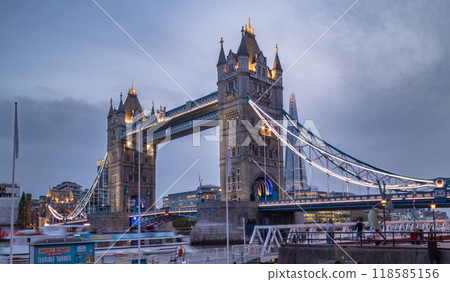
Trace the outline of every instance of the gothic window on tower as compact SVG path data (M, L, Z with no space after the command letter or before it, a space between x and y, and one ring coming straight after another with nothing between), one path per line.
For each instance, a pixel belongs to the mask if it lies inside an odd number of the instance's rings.
M133 175L129 175L128 177L128 181L131 182L133 181Z
M145 176L142 177L142 182L145 182L143 183L147 182L147 180Z

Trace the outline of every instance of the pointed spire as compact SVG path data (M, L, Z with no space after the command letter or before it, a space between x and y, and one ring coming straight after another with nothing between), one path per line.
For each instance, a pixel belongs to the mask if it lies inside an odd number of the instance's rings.
M249 55L246 42L246 38L244 34L243 32L243 34L240 45L236 54L239 56L249 56Z
M123 96L121 91L120 98L120 103L118 109L118 113L125 113L125 111L123 101Z
M154 105L155 105L154 101L152 101L152 107L151 111L151 115L152 117L155 113Z
M275 58L273 66L273 70L278 70L282 71L282 69L278 55L278 49L279 49L277 44L276 43L275 52L276 50Z
M220 43L221 44L221 48L218 61L217 65L221 65L226 64L226 58L224 53L223 44L224 42L222 37Z
M113 113L113 106L112 105L113 101L111 97L110 102L110 107L109 112L107 117L109 118L112 117Z

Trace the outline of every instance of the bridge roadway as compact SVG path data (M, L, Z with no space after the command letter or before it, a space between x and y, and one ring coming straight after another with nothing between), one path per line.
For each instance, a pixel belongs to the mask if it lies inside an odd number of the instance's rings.
M381 195L353 195L355 196L341 197L319 198L311 198L291 200L286 200L263 202L259 202L259 211L298 211L303 209L304 211L337 210L368 209L381 202ZM450 195L445 198L435 198L433 190L429 192L417 192L413 198L413 194L391 194L393 203L395 208L424 208L429 208L431 203L435 202L438 207L450 207ZM177 208L169 208L146 212L140 215L146 217L169 215L187 216L190 217L197 212L196 207L179 209ZM130 217L136 216L134 213Z
M141 125L143 132L144 143L150 143L157 144L189 135L197 131L202 131L219 125L218 120L218 93L217 91L193 101L189 101L182 105L164 113L164 117L159 121L156 115L148 117ZM123 139L130 135L134 140L138 131L139 122L133 124L129 127L124 129L121 135L122 140Z
M293 210L299 210L300 208L306 211L333 210L369 209L381 202L382 198L381 195L353 195L355 196L342 197L320 198L286 200L267 202L261 202L259 205L259 211ZM448 194L446 198L436 198L433 191L428 192L417 192L414 198L412 194L391 194L392 200L395 208L413 208L414 206L417 208L429 208L431 203L434 201L438 207L450 207L450 197Z
M369 209L381 201L381 195L353 195L355 196L343 197L317 198L312 198L289 200L271 201L259 203L259 210L263 212L278 211L307 211L336 210ZM450 194L445 198L438 198L434 196L434 191L428 192L417 192L413 199L413 194L391 194L393 203L395 208L429 208L431 203L435 202L438 208L446 207L450 207ZM196 207L188 208L164 208L152 211L144 212L140 215L144 218L180 217L195 218L197 211ZM67 221L66 224L85 223L87 219L80 219L75 221ZM129 218L133 221L138 214L130 214ZM54 225L65 224L61 222Z

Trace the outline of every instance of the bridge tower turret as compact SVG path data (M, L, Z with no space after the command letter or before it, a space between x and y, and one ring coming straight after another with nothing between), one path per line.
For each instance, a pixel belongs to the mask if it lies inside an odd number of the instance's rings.
M132 212L137 210L138 194L138 156L136 136L128 140L125 137L127 129L131 126L133 119L137 119L140 114L141 120L145 120L142 107L137 97L136 91L133 86L129 90L125 103L121 93L119 106L117 110L113 108L112 99L108 116L107 135L108 165L108 200L111 205L112 212ZM156 145L150 144L144 144L142 141L141 156L141 200L143 208L148 209L155 201L155 169Z
M282 120L281 108L283 104L283 89L281 77L282 71L277 49L276 48L274 67L271 71L268 67L266 58L260 50L255 37L254 30L251 26L250 23L241 29L242 36L239 48L236 54L230 50L226 59L223 50L223 40L221 40L221 49L217 66L218 76L218 115L221 122L220 129L221 134L220 151L220 168L222 195L222 200L226 199L226 189L228 189L229 200L242 201L248 201L271 200L283 198L284 194L279 187L284 188L284 173L282 148L275 137L262 124L247 102L248 96L277 120ZM229 173L227 176L227 150L229 151L230 163Z

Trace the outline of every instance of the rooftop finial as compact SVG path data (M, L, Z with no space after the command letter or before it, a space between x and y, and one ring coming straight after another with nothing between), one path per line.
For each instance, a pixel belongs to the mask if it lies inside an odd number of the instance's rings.
M223 38L222 36L220 42L220 43L223 48L223 42L224 44Z
M136 95L136 90L134 90L134 85L132 81L132 86L130 90L129 88L129 93L127 94L131 94Z
M275 49L276 53L278 53L278 48L279 50L277 43Z
M244 36L244 32L245 32L244 26L243 25L241 30L242 36Z
M122 92L120 92L120 97L122 101L123 94L122 96Z
M251 26L250 21L250 16L249 19L248 25L245 25L246 29L245 27L247 33L254 34L254 30Z
M110 99L110 103L112 107L112 105L113 101L111 97Z

